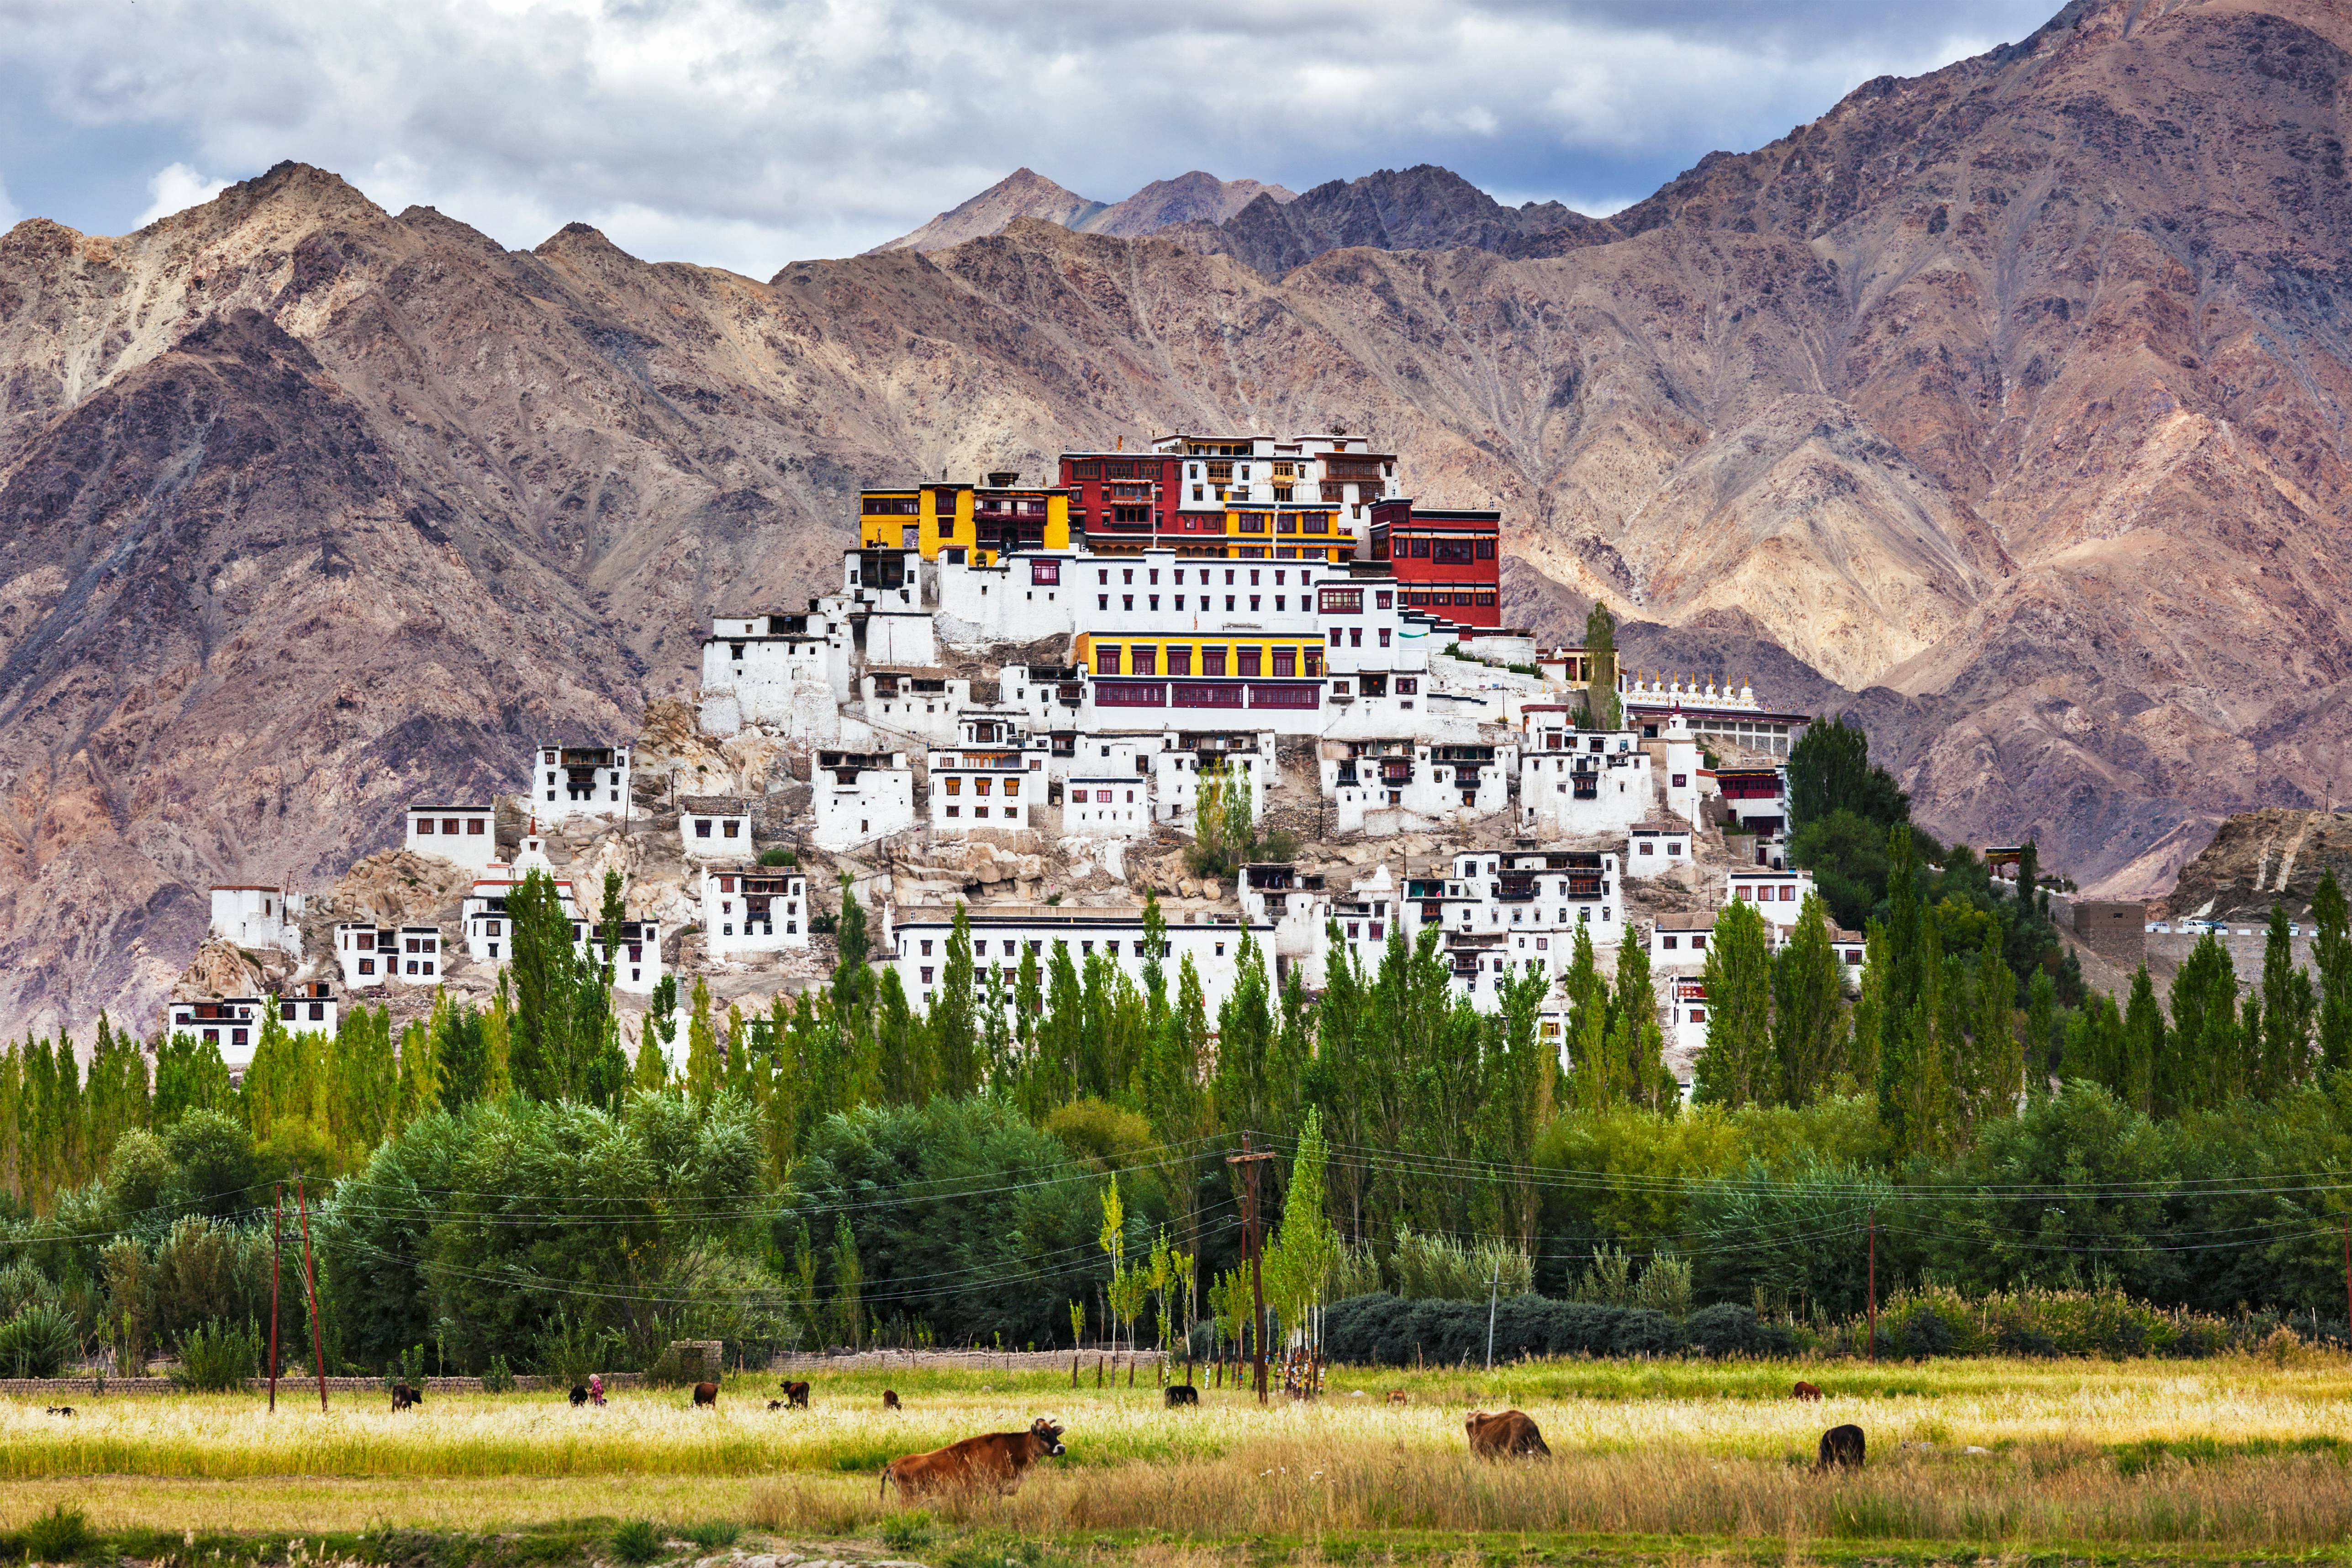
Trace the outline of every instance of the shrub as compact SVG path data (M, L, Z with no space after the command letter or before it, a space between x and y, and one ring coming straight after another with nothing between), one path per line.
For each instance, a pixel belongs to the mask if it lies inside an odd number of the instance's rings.
M761 852L758 858L758 863L766 867L797 868L797 857L794 850L780 847L772 847Z
M503 1355L493 1355L480 1380L485 1393L510 1393L515 1385L514 1375Z
M1717 1359L1733 1355L1756 1356L1767 1354L1770 1340L1751 1307L1725 1303L1697 1310L1684 1322L1683 1333L1691 1347Z
M19 1533L19 1540L28 1559L37 1563L64 1563L76 1558L89 1547L94 1538L83 1511L59 1502L47 1513L31 1520Z
M684 1538L699 1548L715 1551L733 1546L741 1535L740 1526L732 1521L714 1521L694 1525L682 1532Z
M1611 1348L1619 1354L1659 1355L1671 1354L1680 1348L1681 1337L1674 1320L1663 1312L1646 1308L1626 1309L1612 1329Z
M624 1562L635 1564L649 1563L661 1555L665 1542L661 1532L650 1521L641 1519L623 1522L613 1531L611 1542L614 1554Z
M59 1308L43 1301L25 1307L0 1328L0 1375L14 1377L47 1377L57 1375L79 1352L79 1340L72 1319Z
M914 1511L886 1516L880 1523L879 1533L885 1545L896 1551L907 1551L928 1546L933 1539L931 1515L926 1511Z
M172 1376L181 1387L196 1391L231 1391L242 1388L247 1379L256 1375L260 1357L259 1333L250 1322L243 1332L214 1320L183 1335L179 1348L181 1364Z

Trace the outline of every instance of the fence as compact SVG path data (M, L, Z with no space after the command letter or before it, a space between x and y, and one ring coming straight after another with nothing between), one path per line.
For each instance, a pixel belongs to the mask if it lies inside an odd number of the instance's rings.
M1167 1360L1163 1351L1111 1352L1108 1350L1016 1352L925 1349L875 1349L861 1352L782 1353L770 1362L770 1370L777 1373L845 1372L870 1370L1048 1372L1066 1371L1074 1356L1089 1368L1099 1360L1112 1371L1134 1367L1150 1372Z
M172 1395L185 1391L169 1377L102 1377L88 1375L37 1379L0 1379L0 1396L49 1398L69 1395L90 1396ZM324 1383L330 1394L383 1394L387 1383L382 1376L329 1376ZM481 1378L469 1376L436 1376L422 1379L425 1394L478 1394L484 1390ZM280 1375L278 1389L280 1399L316 1393L320 1381L310 1376ZM534 1375L517 1375L513 1381L517 1392L534 1392L567 1386L560 1380ZM607 1390L642 1386L646 1377L641 1373L603 1373ZM257 1377L246 1380L248 1392L266 1392L268 1380Z

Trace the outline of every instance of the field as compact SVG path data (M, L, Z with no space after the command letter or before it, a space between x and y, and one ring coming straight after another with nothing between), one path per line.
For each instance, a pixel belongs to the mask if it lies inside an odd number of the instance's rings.
M1474 1375L1334 1372L1328 1398L1261 1409L1244 1394L1205 1388L1198 1412L1166 1412L1154 1387L1070 1388L1066 1375L905 1373L888 1378L908 1407L881 1410L879 1374L819 1378L811 1410L769 1412L772 1378L730 1380L717 1412L691 1410L682 1390L628 1391L602 1410L573 1410L558 1396L450 1396L395 1416L384 1398L339 1396L331 1413L287 1389L275 1414L248 1396L86 1399L72 1418L46 1416L38 1403L0 1400L0 1528L16 1531L59 1504L82 1510L96 1531L342 1539L349 1556L365 1531L467 1532L563 1526L594 1556L613 1521L741 1525L748 1542L862 1542L865 1554L951 1559L971 1542L1014 1542L1072 1560L1197 1562L1579 1555L1629 1559L1886 1560L2034 1554L2210 1560L2342 1555L2352 1536L2352 1361L2306 1352L2285 1364L2246 1356L2196 1363L1949 1362L1916 1366L1562 1363ZM1043 1416L1065 1421L1068 1451L1013 1496L934 1504L911 1520L876 1484L884 1459ZM1464 1412L1508 1405L1535 1416L1556 1455L1549 1463L1487 1465L1465 1456ZM1851 1420L1868 1432L1871 1463L1857 1475L1818 1477L1808 1467L1822 1427ZM1787 1398L1800 1375L1828 1390L1818 1406Z

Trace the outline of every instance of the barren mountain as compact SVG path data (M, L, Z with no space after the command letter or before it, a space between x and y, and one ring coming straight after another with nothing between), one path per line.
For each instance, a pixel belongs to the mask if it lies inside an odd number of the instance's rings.
M699 628L713 609L789 604L835 577L860 483L1042 465L1057 450L1178 427L1282 429L1339 421L1392 445L1424 500L1504 508L1516 612L1559 633L1598 595L1621 611L1635 662L1733 675L1869 720L1937 831L1981 842L2031 833L2082 883L2153 863L2231 811L2348 795L2345 298L2352 284L2342 104L2352 18L2318 0L2084 0L2032 39L1912 81L1876 81L1770 147L1709 160L1609 225L1465 236L1450 196L1415 215L1372 189L1376 229L1294 229L1324 251L1288 271L1201 245L1198 225L1129 241L1024 217L963 245L794 265L766 284L701 267L640 264L580 225L520 254L425 208L390 215L329 173L289 164L129 237L87 237L36 219L0 238L0 1023L87 1026L102 1004L149 1026L163 984L194 950L212 880L321 885L357 854L390 843L403 800L516 784L530 741L630 733L646 699L691 687Z
M2206 917L2257 925L2267 920L2272 904L2284 904L2297 920L2305 917L2322 876L2332 870L2341 885L2352 883L2352 815L2323 810L2268 809L2235 816L2223 822L2207 847L2184 865L2168 900L2168 914L2179 919Z
M1394 250L1477 248L1514 256L1551 256L1617 237L1614 228L1553 202L1506 207L1457 174L1431 164L1402 171L1382 171L1351 181L1331 181L1286 202L1272 196L1250 203L1221 223L1197 225L1171 237L1192 248L1238 256L1263 275L1275 277L1335 249L1363 247Z
M1276 206L1294 198L1291 192L1249 179L1223 183L1198 170L1170 180L1155 181L1120 203L1108 204L1081 197L1025 167L915 230L874 248L868 255L906 248L930 252L1001 233L1017 218L1034 218L1080 231L1132 239L1176 225L1222 223L1262 197Z

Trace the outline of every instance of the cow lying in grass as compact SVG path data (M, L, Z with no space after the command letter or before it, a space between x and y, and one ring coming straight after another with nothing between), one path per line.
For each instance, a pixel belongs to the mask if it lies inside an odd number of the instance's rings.
M1040 1416L1026 1431L988 1434L971 1437L934 1451L900 1457L884 1466L879 1479L883 1494L896 1481L902 1503L929 1493L988 1489L1007 1496L1017 1489L1028 1467L1040 1458L1064 1455L1063 1427Z

